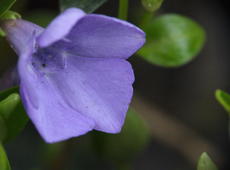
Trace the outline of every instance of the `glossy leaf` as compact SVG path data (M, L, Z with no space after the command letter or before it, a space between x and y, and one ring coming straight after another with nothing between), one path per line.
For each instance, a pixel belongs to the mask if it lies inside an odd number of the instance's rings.
M3 142L6 142L18 135L22 130L25 126L28 121L28 117L27 117L22 105L19 95L17 93L13 93L4 99L5 100L0 101L0 115L4 123L4 124L6 130L5 135L3 139Z
M9 10L12 5L17 1L15 0L0 0L0 17L8 10Z
M204 152L205 153L202 153L199 159L198 163L197 170L218 170L217 166L216 166L208 155L208 154Z
M216 98L218 101L224 108L229 114L230 117L230 95L227 93L223 91L218 89L219 90L216 90L215 94Z
M141 0L142 2L142 4L147 11L152 12L153 12L160 8L163 2L163 0Z
M147 21L143 24L143 28L147 35L147 41L143 48L137 53L150 63L165 67L177 67L185 64L192 60L200 51L203 46L205 38L205 33L203 29L195 22L188 18L175 14L168 14Z
M62 11L68 8L73 7L79 8L83 10L88 13L91 13L92 12L101 6L101 5L107 1L108 0L59 0L60 4L60 7Z
M7 156L3 147L1 143L0 144L0 170L10 170L11 169L10 166Z

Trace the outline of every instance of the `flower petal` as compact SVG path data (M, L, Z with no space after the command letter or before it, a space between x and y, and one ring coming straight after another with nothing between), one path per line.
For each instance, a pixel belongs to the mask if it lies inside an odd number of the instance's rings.
M22 98L22 100L28 115L32 121L35 125L42 137L49 143L61 141L69 138L81 135L93 129L94 125L94 121L71 107L65 101L60 94L59 89L57 89L48 77L32 67L30 60L24 60L30 57L21 57L18 68L21 80L20 87L20 91Z
M145 40L145 33L141 30L135 26L127 22L114 18L106 16L100 15L90 14L82 18L74 27L71 31L66 38L72 40L69 43L71 52L80 56L87 57L108 57L115 58L113 57L124 58L128 58L134 53L144 44Z
M85 57L118 58L128 58L134 53L144 44L145 40L145 33L141 30L135 26L125 21L120 20L115 18L102 15L88 14L78 20L71 30L68 28L69 32L65 31L66 36L61 38L55 43L52 44L57 47L63 48L69 53L80 56ZM51 42L49 35L44 33L39 40L43 40L43 42L39 41L41 46L46 47L52 43L44 43L45 40ZM56 31L56 27L48 27L47 32L51 33ZM63 17L63 20L69 19L62 14L60 17ZM66 24L67 22L62 21L62 24ZM58 28L63 30L63 27Z
M30 22L25 21L25 20L18 19L16 20L7 20L2 22L1 27L7 34L7 38L11 44L12 47L18 55L22 55L24 53L31 53L33 48L33 45L35 45L35 38L42 33L44 29L41 27Z
M91 118L95 121L95 125L94 129L110 133L118 133L123 125L126 113L133 93L132 84L134 80L133 72L131 66L127 61L123 59L103 58L88 58L84 57L68 56L67 64L66 69L58 73L50 74L49 77L50 81L55 85L65 101L73 108L83 114L87 117Z
M82 18L85 14L81 9L73 8L69 8L61 14L55 19L50 23L42 35L38 38L38 42L40 47L46 47L55 42L65 37L70 31L80 18Z

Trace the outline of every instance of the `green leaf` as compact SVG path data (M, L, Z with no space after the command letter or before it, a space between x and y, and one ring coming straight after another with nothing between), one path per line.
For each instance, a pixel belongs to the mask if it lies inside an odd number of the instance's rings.
M88 13L90 13L94 11L98 8L104 3L108 0L58 0L60 1L60 5L61 11L62 11L68 8L73 7L79 8Z
M5 18L2 17L8 12L8 11L11 7L16 1L17 0L0 0L0 20ZM5 36L5 32L0 28L0 36L3 36L1 37Z
M10 9L12 5L17 1L15 0L0 0L0 17L8 10Z
M0 91L0 101L5 99L6 98L11 94L14 93L18 93L19 91L19 89L16 85L15 87L9 88L2 91Z
M0 144L0 170L10 170L11 169L10 166L7 156L3 147L1 143Z
M229 114L230 117L230 95L227 93L219 89L217 90L216 90L215 94L216 98L218 101L224 108Z
M95 147L99 153L105 157L110 159L118 163L119 161L119 163L132 160L147 144L150 138L150 133L148 128L144 120L135 112L131 109L127 112L127 116L125 124L122 130L119 134L107 134L100 132L94 132L95 136L94 136L96 140L94 141Z
M144 6L147 11L152 12L153 12L160 8L163 2L163 0L140 0L142 1L142 5Z
M28 20L38 25L43 27L47 27L47 26L57 15L57 13L53 11L49 10L44 10L44 9L42 10L34 10L30 12L25 15L24 19Z
M0 19L4 20L5 19L20 19L21 17L21 15L19 13L9 10L7 11L2 15L1 14L1 18Z
M19 134L25 126L28 121L28 118L24 110L18 94L16 93L12 93L6 98L4 100L0 101L0 116L4 125L0 125L5 127L4 134L5 132L4 138L1 136L3 138L2 141L5 142L9 141L10 140Z
M167 14L148 21L143 24L143 28L147 35L147 41L143 48L137 53L150 63L165 67L177 67L185 64L192 60L200 51L203 46L205 38L205 33L203 29L195 22L188 18L175 14Z
M6 34L0 27L0 36L4 37Z
M4 140L6 137L7 131L5 123L2 117L0 115L0 142Z
M217 166L216 166L208 155L208 154L204 152L205 153L202 153L199 159L198 163L197 170L218 170Z

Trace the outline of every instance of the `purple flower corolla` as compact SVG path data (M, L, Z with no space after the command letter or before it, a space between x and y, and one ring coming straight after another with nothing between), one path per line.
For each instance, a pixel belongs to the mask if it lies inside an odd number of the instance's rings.
M60 141L87 133L93 129L109 133L117 133L121 130L132 95L133 91L132 86L134 79L132 67L126 59L138 50L145 43L145 36L144 32L135 26L127 22L114 18L102 15L90 14L85 14L81 9L71 8L65 11L51 22L46 29L44 29L32 23L20 19L6 21L2 26L7 33L7 37L15 51L20 56L18 64L18 70L20 78L20 92L24 106L28 115L36 127L43 138L50 143Z

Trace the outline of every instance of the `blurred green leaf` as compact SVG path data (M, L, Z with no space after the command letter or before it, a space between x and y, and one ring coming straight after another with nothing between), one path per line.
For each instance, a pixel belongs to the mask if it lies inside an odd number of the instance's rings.
M0 0L0 20L4 18L1 18L6 14L11 7L16 1L17 0ZM5 36L5 32L0 28L0 36L3 36L1 37Z
M216 98L218 101L224 108L229 114L230 117L230 95L227 93L219 89L217 90L216 90L215 94Z
M28 121L28 117L27 117L22 105L19 95L17 93L13 93L4 99L5 100L0 101L0 115L5 125L6 133L5 138L4 136L3 142L6 142L10 140L19 134L25 126Z
M57 13L51 10L34 10L30 12L25 14L24 17L25 19L30 21L34 23L43 27L46 27L57 15Z
M21 18L21 15L19 13L9 10L7 11L2 15L1 14L1 19L17 19Z
M218 170L218 169L211 159L208 155L208 154L204 152L205 153L202 153L199 159L198 163L197 170Z
M2 91L0 91L0 101L5 99L6 98L11 94L14 93L18 93L19 91L19 89L16 85L15 87L9 88Z
M15 0L1 0L0 3L0 17L8 10L10 9L12 5L17 1Z
M0 27L0 36L4 37L6 34Z
M67 141L63 142L62 142L51 144L44 143L42 146L41 150L42 152L41 151L41 155L43 163L43 164L47 165L54 161L55 157L56 159L58 155L62 155L63 149L65 146L65 142Z
M176 14L167 14L145 22L143 25L143 28L147 35L147 41L144 47L139 50L138 54L151 63L154 64L165 67L177 67L185 64L192 60L200 51L203 46L205 38L205 33L203 29L196 23L190 19Z
M140 0L142 1L142 5L144 6L147 11L153 12L160 8L161 4L162 6L163 0Z
M61 11L62 11L68 8L73 7L79 8L83 10L88 13L90 13L94 11L98 8L104 3L108 0L59 0L60 4Z
M4 140L6 136L7 131L5 123L2 117L0 115L0 142Z
M122 130L119 134L107 134L100 132L95 132L96 141L94 141L96 145L95 146L97 150L100 150L100 154L105 157L110 159L117 163L123 163L132 160L147 144L150 138L150 135L149 130L145 122L137 113L130 109L127 114L127 116L125 124Z
M10 170L11 169L10 166L7 156L3 147L1 143L0 144L0 170Z

